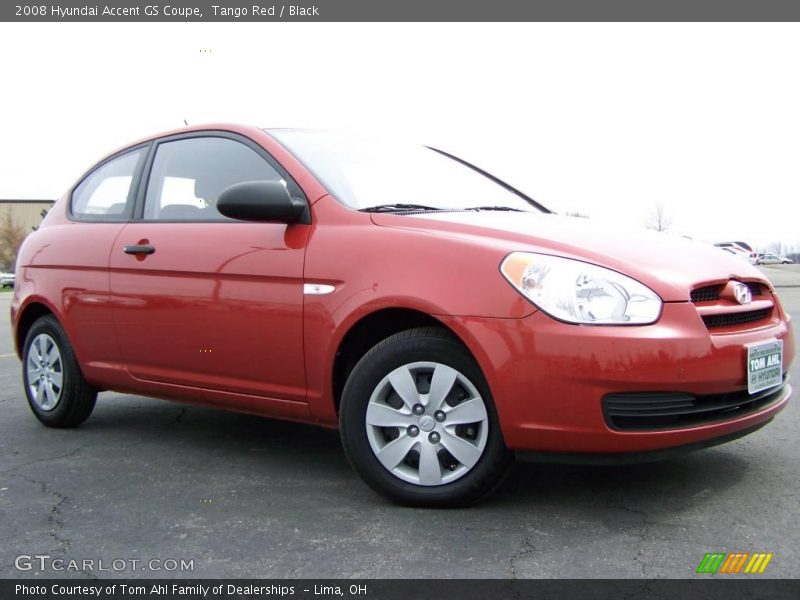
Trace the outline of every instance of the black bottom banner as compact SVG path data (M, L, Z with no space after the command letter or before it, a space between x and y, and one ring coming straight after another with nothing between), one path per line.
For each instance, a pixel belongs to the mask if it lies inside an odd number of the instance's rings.
M444 599L473 600L495 600L502 598L549 600L620 600L651 599L706 600L758 599L795 600L800 597L800 580L718 578L690 580L461 580L375 580L371 579L351 580L116 580L0 580L0 595L2 599L68 600L91 599L168 600L280 598L331 600L342 598L362 598L398 600Z

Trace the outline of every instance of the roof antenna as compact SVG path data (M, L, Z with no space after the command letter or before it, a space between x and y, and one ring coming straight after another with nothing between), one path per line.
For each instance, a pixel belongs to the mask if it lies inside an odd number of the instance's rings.
M188 127L188 123L186 119L183 120L183 121L186 127L187 125Z

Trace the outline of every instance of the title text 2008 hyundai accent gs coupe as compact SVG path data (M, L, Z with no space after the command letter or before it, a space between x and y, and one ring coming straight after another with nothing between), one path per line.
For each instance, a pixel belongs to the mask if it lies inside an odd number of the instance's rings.
M732 440L764 425L785 406L791 393L786 374L795 350L790 323L770 283L753 267L714 248L649 232L622 236L584 220L559 217L496 178L446 153L319 132L220 125L184 129L140 141L100 161L53 207L39 229L27 238L19 255L12 318L27 396L33 412L46 426L65 427L81 424L93 410L98 389L119 390L338 428L354 470L373 488L399 503L435 506L473 503L498 486L515 453L601 461L652 458Z

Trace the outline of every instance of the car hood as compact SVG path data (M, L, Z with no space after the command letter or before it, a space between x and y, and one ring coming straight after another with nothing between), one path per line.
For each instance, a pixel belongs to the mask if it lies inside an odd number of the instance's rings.
M730 279L769 282L759 270L742 260L708 244L660 232L628 228L591 220L550 214L491 211L473 212L454 211L406 215L374 213L372 221L379 226L418 230L434 234L471 238L477 243L499 248L506 253L514 251L530 251L576 259L606 267L630 276L651 288L665 301L688 301L691 289L704 285L725 282Z

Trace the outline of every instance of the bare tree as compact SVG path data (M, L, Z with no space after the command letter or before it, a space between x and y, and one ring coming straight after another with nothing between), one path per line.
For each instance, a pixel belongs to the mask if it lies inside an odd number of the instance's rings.
M668 231L672 224L672 218L667 213L663 203L657 202L647 221L647 227L653 230L663 232Z
M15 264L18 251L26 235L25 228L14 221L11 211L7 209L0 221L0 267L4 270L12 270Z

